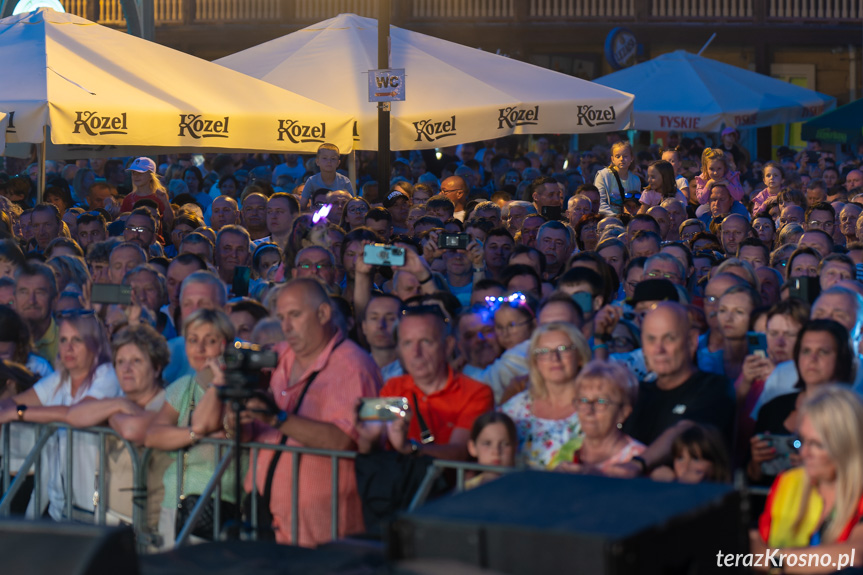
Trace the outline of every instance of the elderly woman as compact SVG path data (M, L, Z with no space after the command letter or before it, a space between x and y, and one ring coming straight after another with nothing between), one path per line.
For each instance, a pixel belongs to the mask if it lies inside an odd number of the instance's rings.
M65 314L59 318L59 343L56 372L44 378L28 390L0 403L0 423L15 421L30 421L40 423L60 422L65 421L69 406L91 400L117 397L121 392L110 358L110 348L102 324L90 310ZM62 429L57 431L42 452L43 485L48 496L48 511L55 520L69 520L93 513L93 481L97 474L98 450L98 437L91 434L73 433L73 477L66 477L66 431ZM64 485L71 481L73 516L67 517ZM41 516L44 509L34 509L31 501L32 516Z
M847 565L853 550L863 546L863 475L859 472L863 465L863 407L858 396L845 387L826 385L811 393L800 409L799 437L802 466L791 469L778 476L772 486L766 507L759 521L759 529L750 533L752 552L764 552L766 548L781 549L786 558L782 573L827 573ZM798 560L811 553L819 553L821 569L811 564L805 569ZM863 560L858 554L854 565L858 567ZM829 562L822 555L829 554Z
M114 368L124 396L87 402L69 408L66 420L71 426L84 427L107 424L125 439L136 444L143 444L147 429L165 402L165 391L162 384L161 373L170 356L165 339L149 325L138 325L124 328L113 337L112 344ZM132 524L134 472L130 455L124 443L117 438L108 437L107 493L98 499L108 506L107 515L109 522ZM151 455L149 463L146 524L151 533L156 531L163 494L162 477L171 460L167 454L156 451Z
M575 379L576 407L583 434L583 440L580 448L576 450L573 459L574 465L565 465L566 470L590 470L602 473L615 465L625 463L644 452L646 447L621 431L624 422L631 412L636 398L638 385L634 375L626 366L618 363L595 360L587 364Z
M768 402L760 409L751 440L751 458L747 470L751 481L762 481L789 467L791 458L779 458L770 435L788 436L797 433L801 420L800 407L811 392L820 386L829 383L843 383L849 385L855 380L855 363L848 332L841 324L829 319L818 319L807 322L800 331L794 349L794 360L799 376L796 392L779 396Z
M529 388L513 397L500 408L516 422L518 431L519 451L530 466L548 468L562 446L581 433L581 426L576 405L576 393L575 380L580 370L591 358L590 350L584 337L574 325L565 323L549 323L538 328L531 338L528 354L530 381Z
M234 340L234 327L230 319L224 312L218 310L198 309L185 320L183 327L186 354L194 374L181 377L167 387L165 401L146 433L146 446L166 451L186 449L182 460L183 482L181 493L177 493L177 460L171 463L164 475L165 490L159 521L159 531L168 545L175 539L179 507L183 508L179 518L186 516L195 504L191 497L202 492L215 470L213 446L195 446L205 430L211 427L213 418L221 418L222 406L215 389L211 384L219 367L216 359L222 355L228 342ZM222 478L222 502L234 503L234 475L232 465ZM212 536L206 529L197 529L194 533L203 537ZM225 520L231 516L223 514Z

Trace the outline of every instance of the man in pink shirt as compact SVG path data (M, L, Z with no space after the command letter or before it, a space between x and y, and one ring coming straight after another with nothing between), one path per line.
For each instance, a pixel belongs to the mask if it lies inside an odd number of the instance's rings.
M277 289L272 311L281 322L287 343L278 345L279 363L272 376L270 385L276 402L281 410L276 429L267 428L256 439L277 444L282 433L288 437L287 444L319 449L350 451L356 449L356 407L358 398L376 396L383 384L380 371L371 356L342 333L334 321L335 309L321 283L311 277L291 280ZM331 459L327 456L301 455L299 482L299 539L293 542L291 534L292 453L283 453L278 462L272 485L271 508L276 539L280 543L315 546L331 540ZM343 459L339 461L338 510L338 536L364 531L360 500L357 492L353 461ZM262 494L273 451L261 451L257 465L257 488ZM251 491L251 473L246 482L246 489Z

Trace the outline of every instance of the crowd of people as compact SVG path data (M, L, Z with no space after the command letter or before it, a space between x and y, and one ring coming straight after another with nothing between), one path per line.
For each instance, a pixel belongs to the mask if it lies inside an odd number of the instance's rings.
M357 153L357 182L349 179L338 148L324 143L315 156L239 154L48 162L43 202L36 203L36 165L0 173L0 351L5 387L0 395L0 419L12 437L7 457L14 473L36 441L32 422L111 426L120 437L108 445L108 469L100 469L96 436L74 431L71 454L62 428L42 451L43 509L36 509L31 475L12 506L16 513L90 522L100 504L114 521L131 521L133 471L125 443L155 449L149 461L146 526L168 546L215 470L214 446L199 439L217 437L363 454L397 454L399 462L435 457L502 468L523 465L551 471L683 482L728 482L741 473L751 485L772 486L752 544L839 553L863 542L863 403L863 370L858 367L863 339L863 177L861 151L829 152L813 140L803 151L781 148L776 161L759 161L739 144L736 130L727 127L714 145L670 133L665 146L635 147L616 132L589 151L566 150L544 138L500 140L393 156L391 182L378 183L373 154ZM304 454L299 461L299 536L291 538L293 454L263 450L238 478L231 468L222 476L222 516L238 508L233 486L266 494L276 541L313 546L331 539L332 459ZM278 363L237 422L217 393L226 383L222 354L235 342L249 342L278 352ZM364 509L352 459L340 459L337 487L339 536L364 531ZM403 397L408 407L386 422L357 417L362 398ZM499 477L492 469L471 477L469 488ZM108 493L94 493L93 477L108 474ZM73 477L67 477L66 458L73 458Z

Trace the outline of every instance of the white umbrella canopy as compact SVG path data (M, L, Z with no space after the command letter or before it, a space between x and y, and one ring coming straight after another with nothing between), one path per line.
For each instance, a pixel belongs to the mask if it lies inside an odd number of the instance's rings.
M723 126L754 128L803 121L835 107L835 98L748 70L679 50L594 80L598 84L633 93L635 97L633 128L644 130L679 130L705 132L719 131Z
M406 69L405 101L392 102L391 150L426 149L517 134L607 132L626 128L630 122L633 96L567 75L433 37L391 26L390 69ZM354 148L365 150L377 150L377 105L368 101L368 70L377 69L377 20L342 13L336 17L216 61L222 65L285 88L352 114L358 119Z
M348 151L352 145L353 119L350 115L272 85L178 51L48 8L0 20L0 78L0 113L8 114L6 143L43 143L46 126L50 134L49 157L82 157L90 155L138 155L177 151L216 151L221 150L314 152L322 142L331 142Z

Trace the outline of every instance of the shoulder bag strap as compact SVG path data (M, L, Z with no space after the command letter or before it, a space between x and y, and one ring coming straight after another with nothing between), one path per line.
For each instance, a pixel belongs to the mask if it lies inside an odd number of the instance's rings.
M616 169L612 165L609 169L614 176L619 188L620 196L620 206L622 211L623 202L624 200L625 190L622 181ZM609 196L609 205L611 205L610 193Z
M414 408L420 429L421 433L421 440L423 444L433 443L435 438L433 434L427 425L420 411L416 393L412 393L413 397Z

